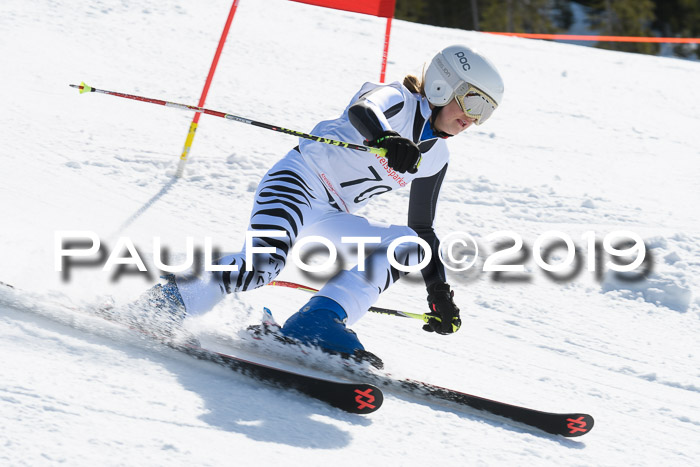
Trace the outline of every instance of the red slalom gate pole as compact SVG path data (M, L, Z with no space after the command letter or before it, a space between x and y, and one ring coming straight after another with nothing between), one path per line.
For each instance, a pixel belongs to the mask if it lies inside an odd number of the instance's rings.
M223 48L234 16L238 5L238 0L233 0L233 2L228 16L209 71L198 105L198 107L203 107ZM176 177L180 178L183 173L193 141L201 113L196 112L191 123L185 143L183 151L181 155L176 173Z
M385 41L382 62L380 77L380 83L384 83L385 79L386 70L388 57L388 53L390 38L391 29L392 17L388 17L386 26L385 35Z

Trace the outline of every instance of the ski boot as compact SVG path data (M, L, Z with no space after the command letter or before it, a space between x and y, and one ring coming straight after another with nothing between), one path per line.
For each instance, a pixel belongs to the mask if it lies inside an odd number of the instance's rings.
M184 329L183 322L186 316L185 306L173 274L161 277L166 280L166 284L158 284L145 292L134 302L128 305L128 323L141 331L158 339L169 345L186 345L198 347L200 342L190 333Z
M343 308L335 301L326 297L315 296L296 313L289 318L280 330L282 335L308 345L317 346L325 352L332 354L339 354L345 358L351 358L358 362L367 362L379 369L383 368L383 363L381 359L364 348L353 330L346 328L347 314Z

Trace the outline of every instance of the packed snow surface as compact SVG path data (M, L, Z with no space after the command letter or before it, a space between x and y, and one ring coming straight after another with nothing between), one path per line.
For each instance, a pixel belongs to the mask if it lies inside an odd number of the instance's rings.
M464 323L457 335L443 336L422 332L421 322L370 313L353 327L366 347L384 358L387 372L550 412L588 412L596 418L595 430L580 439L564 439L478 413L414 401L388 393L383 408L368 417L347 414L296 393L266 386L211 364L197 361L72 310L110 297L124 304L158 281L154 267L150 275L102 271L97 261L59 274L55 268L56 231L94 231L107 255L127 236L152 268L155 236L178 258L184 258L188 235L201 247L208 236L222 252L241 247L256 184L268 167L298 142L293 137L205 115L201 120L183 179L173 179L192 113L98 94L81 95L67 85L83 81L98 88L196 105L231 2L5 0L0 4L1 110L3 150L0 154L0 281L14 284L23 292L0 291L0 464L5 465L592 465L696 465L700 452L700 137L700 63L433 27L393 21L387 81L418 73L437 50L455 43L469 44L486 54L500 68L506 84L505 99L491 120L449 141L452 155L436 218L437 233L467 232L478 240L482 258L470 271L450 275ZM362 83L379 79L385 20L279 0L241 0L207 100L207 107L306 132L318 121L338 116ZM269 287L230 297L208 314L188 321L188 328L218 342L231 341L268 306L282 322L309 298L301 291ZM645 240L647 262L629 277L606 270L607 255L589 272L589 237L601 241L613 231L631 231ZM570 236L582 265L580 272L555 282L534 262L533 243L549 230ZM382 295L379 306L426 313L425 291L420 278L401 281ZM529 250L497 261L525 264L525 273L483 273L483 263L508 236L502 230L521 236ZM405 224L408 189L375 198L360 214L381 222ZM289 269L280 278L317 285L324 280ZM564 260L566 250L557 248L549 263Z

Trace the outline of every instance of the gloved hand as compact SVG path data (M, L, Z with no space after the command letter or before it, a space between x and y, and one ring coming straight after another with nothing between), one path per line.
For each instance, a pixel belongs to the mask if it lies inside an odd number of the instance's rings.
M436 332L444 335L456 332L461 327L461 320L459 316L459 309L455 304L453 300L454 293L450 288L449 284L440 282L429 285L427 289L429 295L427 299L431 310L428 316L436 316L432 318L423 326L423 330L430 332Z
M421 157L421 152L417 145L409 139L401 137L400 134L394 131L384 131L374 140L367 142L368 145L375 147L383 148L387 150L386 156L389 167L400 173L408 172L413 173L417 173L417 165Z

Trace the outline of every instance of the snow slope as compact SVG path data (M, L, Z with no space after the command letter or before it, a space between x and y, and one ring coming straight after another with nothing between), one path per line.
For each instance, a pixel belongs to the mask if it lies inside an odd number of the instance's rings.
M465 324L458 334L446 337L422 332L415 321L370 314L354 327L367 348L381 355L392 373L544 410L589 412L597 418L594 432L572 441L473 414L388 395L383 408L369 417L351 416L300 395L262 386L225 370L161 348L55 304L92 302L107 294L121 303L134 298L157 279L134 274L117 276L94 267L73 269L67 281L54 268L54 231L93 230L110 249L120 236L129 236L148 260L155 235L179 255L189 235L200 246L207 235L224 251L240 247L256 184L269 166L296 143L295 138L203 115L183 180L172 180L192 114L103 95L80 95L67 84L84 81L96 87L196 105L230 2L4 0L0 5L1 107L0 117L4 146L0 156L0 279L30 291L23 295L0 293L0 462L4 465L219 465L235 463L336 464L465 465L692 465L700 454L700 297L700 218L696 206L700 192L700 91L696 85L699 63L394 22L388 71L389 80L418 72L435 51L454 42L472 44L492 58L504 75L507 96L492 121L450 141L452 158L436 220L438 232L467 231L478 239L486 255L495 250L489 234L514 230L530 247L538 236L553 229L569 234L585 255L584 232L595 231L600 239L616 229L636 232L646 241L654 266L647 280L629 283L605 272L599 280L587 270L562 283L551 281L528 257L526 281L494 281L492 272L451 275ZM378 79L384 20L278 0L241 0L206 106L306 132L319 120L337 116L363 82ZM187 324L195 331L222 339L257 321L261 306L269 306L282 321L309 298L299 291L268 287L228 299L210 313ZM425 292L419 281L405 280L388 291L377 305L416 311L425 310ZM408 190L378 197L361 213L381 222L405 223ZM290 270L280 277L317 283Z

